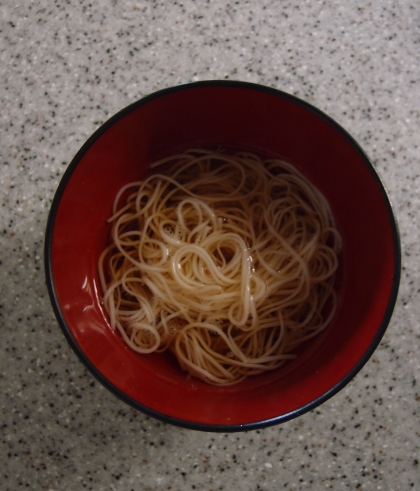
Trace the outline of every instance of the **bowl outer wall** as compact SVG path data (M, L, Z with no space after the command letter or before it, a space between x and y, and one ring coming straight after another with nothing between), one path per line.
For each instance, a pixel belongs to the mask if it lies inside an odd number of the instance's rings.
M378 344L390 319L398 289L400 265L400 252L397 228L390 204L379 178L362 150L342 128L321 112L296 98L276 90L240 82L208 82L186 85L158 92L126 108L108 121L84 145L70 165L55 196L47 228L46 257L47 280L54 308L67 339L85 364L110 390L135 407L158 418L193 428L224 431L254 428L287 420L316 406L345 385L365 363ZM97 268L97 260L109 237L108 219L115 194L122 185L145 176L147 164L178 149L197 145L210 146L224 144L282 157L295 164L324 194L330 203L344 241L338 286L340 303L336 318L323 334L303 348L298 359L277 371L253 378L230 388L213 387L193 379L187 379L170 356L155 355L139 356L126 347L117 334L110 329L100 302Z

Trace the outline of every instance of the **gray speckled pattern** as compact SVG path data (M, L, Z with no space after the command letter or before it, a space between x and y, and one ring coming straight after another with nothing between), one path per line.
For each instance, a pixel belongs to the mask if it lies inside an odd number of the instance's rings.
M420 357L420 223L420 3L415 0L258 1L186 0L176 1L98 0L90 3L76 0L3 0L0 10L0 203L1 345L0 370L0 490L172 490L393 490L420 489L419 451L420 433ZM116 399L94 380L67 345L50 306L43 273L43 239L49 207L60 178L80 146L101 123L124 106L157 89L190 81L225 78L262 83L292 93L319 107L345 127L363 145L387 187L399 221L403 250L401 291L390 326L376 353L352 382L337 395L317 409L283 425L242 434L210 434L179 429L143 416Z

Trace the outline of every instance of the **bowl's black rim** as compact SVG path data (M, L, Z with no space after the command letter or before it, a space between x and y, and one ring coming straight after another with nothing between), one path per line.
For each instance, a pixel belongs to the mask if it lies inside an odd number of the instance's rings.
M255 430L286 422L318 407L346 386L364 366L376 349L385 333L389 323L397 300L401 271L401 253L400 236L393 208L386 190L378 174L364 151L349 133L334 120L317 108L297 97L280 90L257 84L239 81L215 80L211 80L184 84L164 89L153 93L133 103L118 112L97 129L81 148L70 163L61 180L54 197L47 222L44 257L46 280L52 306L60 326L69 344L86 368L112 393L129 405L145 414L158 420L184 428L209 432L233 432ZM314 113L329 124L347 140L359 154L370 172L379 185L392 229L394 250L395 249L393 282L386 310L376 335L362 357L344 378L328 391L310 403L286 414L266 420L242 424L224 425L215 425L193 422L175 418L153 410L129 397L105 378L94 366L80 348L72 334L61 310L55 288L52 266L52 241L55 221L58 208L66 186L79 162L90 147L104 132L118 120L136 108L153 100L173 92L211 86L235 87L266 92L272 95L286 99Z

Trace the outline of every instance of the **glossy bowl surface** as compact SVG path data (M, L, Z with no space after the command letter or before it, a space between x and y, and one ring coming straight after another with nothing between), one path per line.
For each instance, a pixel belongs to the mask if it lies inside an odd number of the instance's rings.
M53 307L65 335L82 362L108 389L130 405L156 418L185 427L209 431L235 431L259 428L286 421L316 407L345 386L356 374L374 352L388 325L396 299L400 274L400 245L396 223L386 192L369 160L351 136L329 117L310 105L288 94L262 86L240 82L210 81L185 85L160 91L142 99L119 112L96 131L74 158L61 181L52 205L47 228L45 254L46 276ZM98 280L97 259L109 240L108 219L116 192L125 184L146 176L148 164L161 157L197 145L204 147L227 145L283 158L297 166L324 193L330 204L343 237L343 247L338 278L339 308L331 325L318 337L300 348L298 358L276 371L251 378L235 386L219 388L185 376L171 355L138 355L128 348L117 333L111 330L100 300L101 294Z

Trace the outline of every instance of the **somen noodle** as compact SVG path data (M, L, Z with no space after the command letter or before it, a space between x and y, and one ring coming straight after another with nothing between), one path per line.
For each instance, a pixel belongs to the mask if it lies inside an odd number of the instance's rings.
M104 304L112 328L118 330L129 347L142 354L172 350L182 367L192 375L214 385L228 385L236 383L251 375L274 369L295 356L292 352L299 344L314 337L326 327L334 315L337 303L334 282L341 242L329 205L323 195L292 165L277 159L263 159L251 153L241 152L233 154L199 150L190 150L153 163L150 168L157 170L163 165L165 170L124 186L116 196L109 221L112 225L112 244L103 251L99 261L99 271Z

